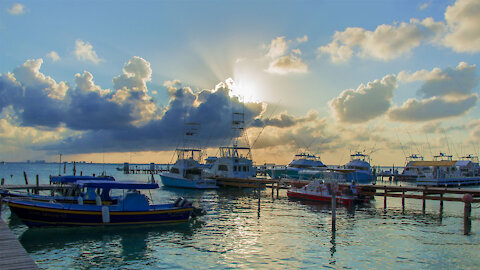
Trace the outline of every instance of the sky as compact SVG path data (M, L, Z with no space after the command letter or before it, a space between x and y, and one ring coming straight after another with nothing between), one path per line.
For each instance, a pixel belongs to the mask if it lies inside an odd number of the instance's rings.
M116 163L171 163L174 149L185 143L185 128L192 122L200 124L196 142L210 156L216 155L218 147L232 144L232 113L244 113L245 131L242 142L251 145L254 163L286 164L299 152L318 154L326 165L345 164L353 152L362 151L370 155L372 165L403 165L408 154L421 154L428 160L442 152L458 158L469 154L478 155L480 132L479 86L480 34L480 0L434 1L212 1L73 1L0 1L0 160L9 161L39 160L57 161L62 153L63 160Z

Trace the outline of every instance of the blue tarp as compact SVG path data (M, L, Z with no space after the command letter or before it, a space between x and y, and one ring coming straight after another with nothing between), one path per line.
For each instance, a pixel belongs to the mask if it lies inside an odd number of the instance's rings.
M111 176L102 176L98 177L94 176L77 176L70 175L66 176L55 176L50 178L51 183L73 183L79 181L95 181L99 180L104 181L115 181L115 178Z
M130 181L103 181L99 180L97 181L91 180L93 181L77 181L76 183L80 188L87 187L95 188L114 189L155 189L160 187L157 183L149 183Z

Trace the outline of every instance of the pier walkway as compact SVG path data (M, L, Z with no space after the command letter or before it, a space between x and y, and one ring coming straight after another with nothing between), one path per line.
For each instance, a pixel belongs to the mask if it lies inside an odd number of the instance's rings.
M13 234L2 219L0 217L0 269L4 270L17 269L15 270L28 269L39 269L38 267L22 246L18 240Z

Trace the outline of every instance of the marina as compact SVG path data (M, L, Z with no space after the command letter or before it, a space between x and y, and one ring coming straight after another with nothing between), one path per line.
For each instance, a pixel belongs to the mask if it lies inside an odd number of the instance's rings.
M122 245L101 251L94 247L83 246L89 251L107 255L120 247L123 259L117 262L108 258L104 267L110 267L134 265L146 269L150 265L176 267L193 267L193 261L150 260L157 254L178 248L177 243L185 242L195 247L200 244L208 250L208 254L196 249L182 248L183 252L205 260L207 265L218 265L207 257L212 255L216 258L224 252L231 255L231 259L220 259L220 265L226 266L233 262L252 267L260 265L256 258L271 258L271 266L299 265L299 260L291 258L283 262L273 260L273 258L287 258L284 252L271 253L270 246L290 247L300 250L311 249L326 260L325 265L374 267L383 259L363 257L347 243L354 237L372 242L359 250L370 250L385 259L392 247L379 244L384 237L382 230L394 230L399 235L389 237L401 247L410 247L402 238L416 235L432 237L456 256L453 251L445 241L456 243L466 236L475 243L480 224L477 207L480 199L480 189L441 188L374 184L370 185L358 184L357 189L363 194L373 196L371 203L351 208L337 203L335 214L335 231L331 229L333 210L329 202L325 203L291 200L287 196L287 190L294 185L300 186L308 184L308 180L266 179L250 179L247 183L258 188L239 189L246 179L229 179L228 187L215 190L195 190L164 187L152 194L154 201L163 201L180 196L184 197L205 209L208 214L178 227L167 225L156 227L105 229L86 228L82 229L59 229L64 236L63 240L47 240L45 235L54 233L49 229L27 229L4 208L2 216L40 267L54 267L59 261L45 253L44 247L59 246L72 254L66 257L67 264L80 254L71 249L87 240L97 242L102 240L105 235L122 239ZM316 247L295 242L271 242L269 237L278 236L285 241L287 234L294 235L306 240L303 230L311 230L320 225L315 231L325 244ZM4 188L29 189L31 193L36 193L37 185L23 185L23 172L18 172L18 177L10 180L18 185L5 185ZM472 195L470 216L465 220L463 196L467 193ZM411 260L407 265L430 267L436 263L422 260ZM295 253L306 266L323 265L313 258L309 265L307 257ZM41 175L38 189L59 188L48 183ZM357 254L364 262L353 261L341 255L345 252ZM248 218L235 225L223 220L222 216L234 218ZM417 240L418 248L432 250L433 246ZM222 245L216 247L208 240L212 233ZM80 259L79 263L86 266L101 262ZM116 174L113 164L110 171L118 179L124 178L123 174ZM395 250L408 259L411 253L401 250ZM138 174L135 179L146 181L150 178ZM246 242L252 237L258 238L251 245ZM236 251L230 250L232 243L237 243ZM42 172L41 165L37 165L35 172ZM104 165L90 166L102 170ZM375 223L378 229L367 229ZM282 216L282 212L288 213L291 218ZM248 250L262 249L252 254ZM239 258L239 247L241 253L246 259ZM140 242L132 240L140 235ZM466 228L470 232L464 237ZM348 183L338 185L348 187ZM159 241L167 241L158 246ZM467 252L476 252L474 248ZM41 243L35 239L43 239ZM255 220L261 223L251 223Z

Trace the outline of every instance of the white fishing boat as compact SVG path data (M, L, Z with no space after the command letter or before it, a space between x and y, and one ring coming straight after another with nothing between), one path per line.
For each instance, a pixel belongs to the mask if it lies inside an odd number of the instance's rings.
M180 148L176 150L177 160L168 172L160 173L161 180L163 185L169 187L200 189L211 189L218 188L215 179L209 179L205 177L202 165L198 161L201 155L201 150L197 149L190 149Z
M218 180L216 184L224 186L253 187L258 187L250 181L241 182L243 180L256 178L256 170L252 160L251 148L248 145L248 140L245 136L245 146L239 146L240 141L239 138L243 135L244 115L243 113L233 113L232 120L232 129L234 136L232 146L227 146L219 147L219 154L217 158L212 160L211 167L204 170L207 178ZM231 180L228 182L221 180Z
M320 158L312 154L306 153L305 152L295 155L294 159L286 166L282 166L274 167L265 172L273 179L286 178L294 179L298 179L301 175L301 171L314 171L318 172L326 170L327 166L320 160Z
M194 145L198 144L193 137L197 135L199 130L199 123L186 123L186 128L184 142L184 148L177 148L175 151L176 161L172 166L169 171L160 173L161 180L163 185L169 187L200 189L212 189L217 188L216 181L215 179L209 179L205 177L204 170L204 166L200 164L202 153L201 149L193 147ZM190 145L191 147L186 147Z
M451 186L472 185L476 185L480 184L480 169L477 158L475 163L474 156L468 155L472 159L453 160L453 156L441 153L439 155L435 156L433 161L418 161L414 163L415 167L420 168L426 168L428 169L417 170L418 174L417 185L424 186Z

